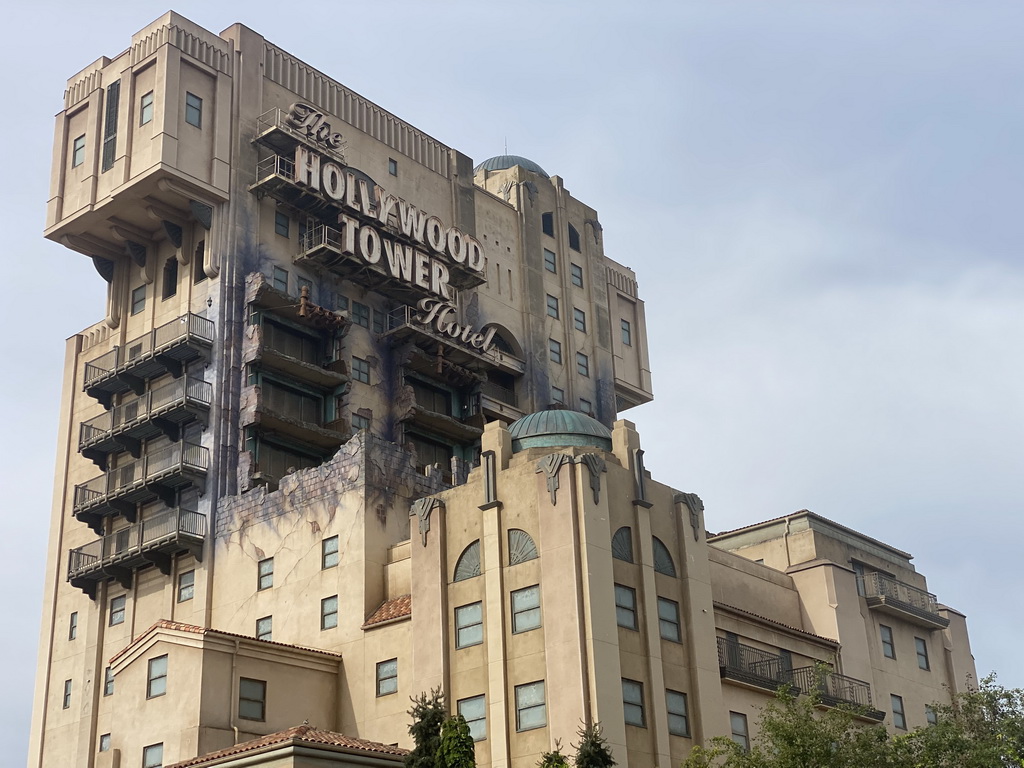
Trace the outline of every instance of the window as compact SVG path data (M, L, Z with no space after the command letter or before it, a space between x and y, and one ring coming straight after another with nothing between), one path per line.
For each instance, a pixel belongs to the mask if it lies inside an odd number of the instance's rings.
M371 427L371 419L358 413L353 413L351 417L351 422L353 429L360 430L369 430Z
M542 214L542 230L545 235L554 236L553 212L546 212Z
M339 561L339 537L336 535L322 540L322 569L332 568L338 565Z
M81 165L84 163L85 155L85 134L74 139L73 143L72 160L71 164L73 168Z
M645 728L645 721L642 683L622 678L622 688L625 722L627 724Z
M263 590L273 587L274 561L272 557L259 561L258 566L258 590Z
M151 91L142 96L140 102L140 125L144 125L152 121L154 112L154 93Z
M71 612L69 619L68 641L72 641L75 640L77 636L78 618L78 612Z
M113 165L116 153L116 143L120 94L120 81L118 80L108 85L106 93L104 136L102 151L102 172L108 171Z
M653 535L652 540L653 559L654 569L656 573L660 573L674 578L677 576L673 560L667 546L657 537Z
M457 634L456 639L456 648L463 648L483 643L482 602L476 602L463 606L457 607L455 613Z
M105 667L104 678L103 696L111 696L114 692L114 677L111 666Z
M202 99L194 94L186 91L186 100L185 119L187 123L198 128L202 128Z
M113 626L121 624L125 621L126 599L125 594L111 599L110 604L108 625Z
M192 600L194 596L195 574L195 570L190 570L180 574L178 580L177 602L180 603Z
M540 595L539 585L535 585L511 592L512 622L513 634L524 632L539 628L541 624Z
M681 642L681 632L679 608L678 603L658 596L658 609L660 636L664 639L676 642Z
M866 596L865 577L865 564L853 560L852 565L855 577L858 596Z
M175 256L168 258L164 265L162 277L162 299L165 300L176 295L178 279L178 262Z
M386 316L383 312L373 309L372 314L372 329L374 332L379 334L384 333L386 324L385 320Z
M544 248L543 252L544 262L544 266L547 271L551 273L557 273L556 254L552 251Z
M377 696L382 696L397 693L398 689L398 662L397 657L389 660L377 663L376 668L376 680Z
M586 333L586 319L585 312L577 308L573 308L574 322L575 329Z
M880 631L883 654L886 658L895 659L896 657L892 628L884 625L880 625Z
M666 690L666 700L668 715L668 721L669 733L677 736L690 737L688 719L687 699L685 693L670 690Z
M64 683L62 705L62 709L69 709L71 704L72 690L72 679L64 680Z
M546 723L545 686L544 680L531 683L515 686L516 720L517 731L523 731L543 727Z
M390 175L394 176L398 176L398 165L396 160L392 158L389 158L388 163L388 171Z
M631 529L625 526L616 530L611 542L611 549L613 558L632 563L633 561L633 551L631 537Z
M239 701L238 714L240 718L244 719L261 721L265 720L266 698L266 682L254 679L239 678Z
M557 403L564 404L565 398L565 394L563 389L558 387L552 387L551 396L552 402Z
M546 295L546 311L547 315L553 318L558 319L560 315L559 310L559 302L557 298L551 295Z
M618 626L634 630L638 629L637 617L636 594L634 589L623 585L615 584L615 598L617 622Z
M307 289L306 297L312 298L313 292L313 282L307 278L297 276L296 281L297 291L297 295L301 296L303 292L303 288Z
M580 411L588 415L593 415L593 409L591 401L580 397Z
M148 665L147 692L147 698L152 698L164 695L166 693L167 673L167 668L168 658L166 654L149 660Z
M321 630L324 630L336 628L338 623L338 596L336 595L322 599L321 604Z
M512 566L535 559L539 556L535 543L530 535L525 531L513 528L508 530L508 556L509 566Z
M110 750L111 742L111 735L108 733L101 735L99 739L99 752L105 752Z
M572 224L568 224L568 241L570 249L580 252L581 248L580 243L580 236L578 231Z
M142 768L161 768L163 761L163 744L160 743L144 747Z
M583 272L582 267L572 262L570 270L571 274L571 281L574 286L582 288L583 286Z
M551 361L558 364L562 364L562 347L561 343L553 339L549 339L549 357Z
M486 727L486 711L484 694L457 701L457 711L466 721L469 727L470 733L474 741L480 741L486 739L487 734Z
M287 293L289 284L289 275L287 270L275 266L273 269L272 283L274 288L282 292Z
M580 375L589 377L589 358L584 354L577 351L576 356L577 371Z
M290 238L290 219L288 215L278 210L275 214L275 233L280 236L287 238Z
M207 276L205 270L205 241L200 241L195 250L193 262L193 283L198 284L206 280Z
M353 356L352 365L352 377L357 381L368 384L370 383L370 365L368 361Z
M903 700L901 696L891 694L891 702L893 717L893 723L895 728L903 730L907 730L907 725L904 710Z
M925 710L926 720L929 725L937 725L938 721L937 711L930 705L925 705Z
M918 664L920 669L929 671L930 667L927 646L925 639L919 637L915 637L915 641Z
M747 715L735 712L730 712L731 736L733 741L739 745L745 752L749 751L749 739L747 723Z
M366 328L370 328L370 309L368 305L353 301L352 304L351 321L355 324Z
M460 581L479 576L481 572L480 540L476 540L467 546L460 555L455 567L453 581Z
M260 640L272 641L272 616L268 616L256 620L256 638Z
M131 302L130 315L136 315L142 312L145 308L146 294L146 286L142 285L132 290L131 295Z
M631 346L631 325L629 321L621 318L620 322L622 343L627 346Z

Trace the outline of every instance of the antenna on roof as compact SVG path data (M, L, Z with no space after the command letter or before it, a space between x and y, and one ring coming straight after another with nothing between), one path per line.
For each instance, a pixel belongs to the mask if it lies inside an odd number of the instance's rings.
M508 154L507 145L507 137L508 136L504 137L504 154L506 155Z

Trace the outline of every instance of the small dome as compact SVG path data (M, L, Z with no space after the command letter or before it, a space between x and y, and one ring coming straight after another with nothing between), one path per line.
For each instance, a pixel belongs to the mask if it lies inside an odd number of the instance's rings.
M594 447L610 452L612 445L612 435L610 430L595 419L581 412L563 409L551 409L530 414L512 423L508 428L514 452L535 447L558 447L573 446Z
M491 171L505 170L516 166L520 166L527 170L540 175L547 179L549 176L543 168L536 163L524 157L512 155L500 155L485 160L474 168L474 174L482 170Z

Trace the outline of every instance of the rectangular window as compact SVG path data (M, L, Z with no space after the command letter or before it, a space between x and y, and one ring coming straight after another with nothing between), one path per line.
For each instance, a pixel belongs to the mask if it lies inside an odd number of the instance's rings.
M749 739L747 717L744 713L730 712L731 736L732 740L739 745L745 752L749 752Z
M71 612L69 619L68 641L72 641L75 640L77 636L78 620L78 612Z
M151 91L142 96L140 102L140 125L144 125L152 121L154 113L154 93Z
M368 361L353 356L352 365L352 378L357 381L368 384L370 383L370 365Z
M62 709L69 709L71 705L72 691L72 679L64 680L64 683L62 705Z
M547 271L551 273L557 273L556 253L547 249L543 249L544 262L544 266Z
M456 640L456 648L463 648L483 643L482 602L476 602L455 608L456 629L457 633Z
M855 575L858 596L866 596L865 578L866 574L864 564L853 560L852 565Z
M371 420L359 413L352 413L351 420L352 428L356 430L369 430L371 427Z
M642 683L624 678L621 680L623 699L625 724L646 728L645 719Z
M544 680L515 686L516 720L517 731L523 731L543 727L546 723L545 687Z
M937 711L930 705L925 705L925 709L926 721L929 725L937 725L938 721Z
M176 295L178 279L178 262L176 256L169 257L164 265L162 279L162 299L166 300Z
M351 322L365 328L370 328L370 307L359 302L352 301Z
M243 719L265 721L266 699L266 681L244 678L239 678L239 701L238 716Z
M109 610L109 626L113 626L121 624L125 621L126 600L126 595L121 595L111 599Z
M275 233L280 236L287 238L290 238L290 219L288 215L278 210L275 214Z
M668 723L669 733L676 736L689 737L688 711L686 694L671 690L666 690L666 700L668 715Z
M681 633L679 607L676 602L658 596L658 608L660 636L664 639L676 642L681 642Z
M108 733L101 735L99 739L99 752L105 752L110 750L111 742L111 735Z
M258 566L258 590L263 590L273 587L274 561L272 557L259 561Z
M623 585L615 584L615 598L617 622L618 626L634 630L638 630L636 598L636 594L634 589Z
M376 668L376 680L377 696L382 696L397 693L398 689L398 662L397 658L388 660L377 663Z
M74 139L73 143L72 160L71 164L72 168L82 165L85 159L85 134Z
M102 172L108 170L113 166L116 154L116 139L117 135L120 89L121 82L119 80L112 83L107 87L105 109L105 118L102 160Z
M542 230L545 235L554 236L553 212L542 213Z
M559 310L559 302L558 298L551 295L546 295L546 311L547 315L553 318L558 319L560 315Z
M398 164L396 160L392 158L389 158L388 163L388 171L390 175L394 176L398 176Z
M275 266L273 269L272 283L274 288L282 292L287 293L289 284L289 274L287 270Z
M891 702L893 717L893 723L895 728L902 730L907 730L907 725L904 710L903 700L901 696L891 694Z
M487 734L486 723L485 695L481 695L457 701L457 711L466 721L469 727L470 734L474 741L480 741L486 739Z
M627 346L632 346L632 341L631 326L630 322L621 318L620 322L622 343Z
M580 411L584 413L589 415L593 415L593 409L591 401L580 397Z
M529 631L541 627L540 594L539 585L534 585L511 592L511 601L513 634Z
M193 283L198 284L206 280L208 276L205 271L205 241L200 241L195 250L193 262Z
M919 637L915 637L915 641L918 664L920 669L929 671L930 667L927 646L925 639Z
M322 569L332 568L338 565L339 561L339 539L338 535L323 539L322 544Z
M144 747L142 768L162 768L163 760L163 744L160 743Z
M572 262L571 267L571 281L574 286L582 288L583 286L583 272L582 267Z
M186 100L185 119L187 123L198 128L202 128L202 99L194 94L186 91Z
M190 570L180 574L178 580L177 602L180 603L192 600L194 596L195 574L195 570Z
M271 641L272 639L272 616L268 616L256 620L256 638L260 640Z
M549 357L551 361L558 364L562 364L562 347L561 343L553 339L549 339Z
M386 316L383 312L373 309L372 314L372 330L376 333L380 334L384 333L386 324Z
M105 667L103 694L105 696L111 696L114 692L114 677L111 666Z
M142 285L132 290L131 295L131 303L130 314L134 316L144 311L146 299L146 286Z
M895 659L896 657L893 634L890 627L884 625L880 625L880 631L883 654L886 658Z
M575 329L582 332L586 332L586 319L585 312L577 308L573 308L574 324Z
M551 396L552 402L564 404L565 399L565 395L564 390L558 387L552 387Z
M321 604L321 630L332 629L337 627L338 621L338 596L336 595L322 599Z
M153 698L166 694L168 655L163 655L149 660L148 665L147 698Z
M584 354L577 351L576 356L577 371L580 375L589 377L589 358Z

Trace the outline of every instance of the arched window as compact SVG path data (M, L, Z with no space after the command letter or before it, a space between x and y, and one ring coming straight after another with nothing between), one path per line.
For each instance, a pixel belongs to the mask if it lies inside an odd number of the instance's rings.
M667 547L657 536L652 537L654 568L655 571L671 577L676 577L677 575L673 559Z
M509 529L508 534L508 550L509 566L511 566L534 559L538 558L538 552L535 544L531 536L525 531L518 529Z
M465 548L457 561L454 573L454 580L456 582L479 576L481 571L480 541L476 540Z
M631 535L631 531L629 527L621 527L615 533L612 538L612 557L631 563L634 562Z

